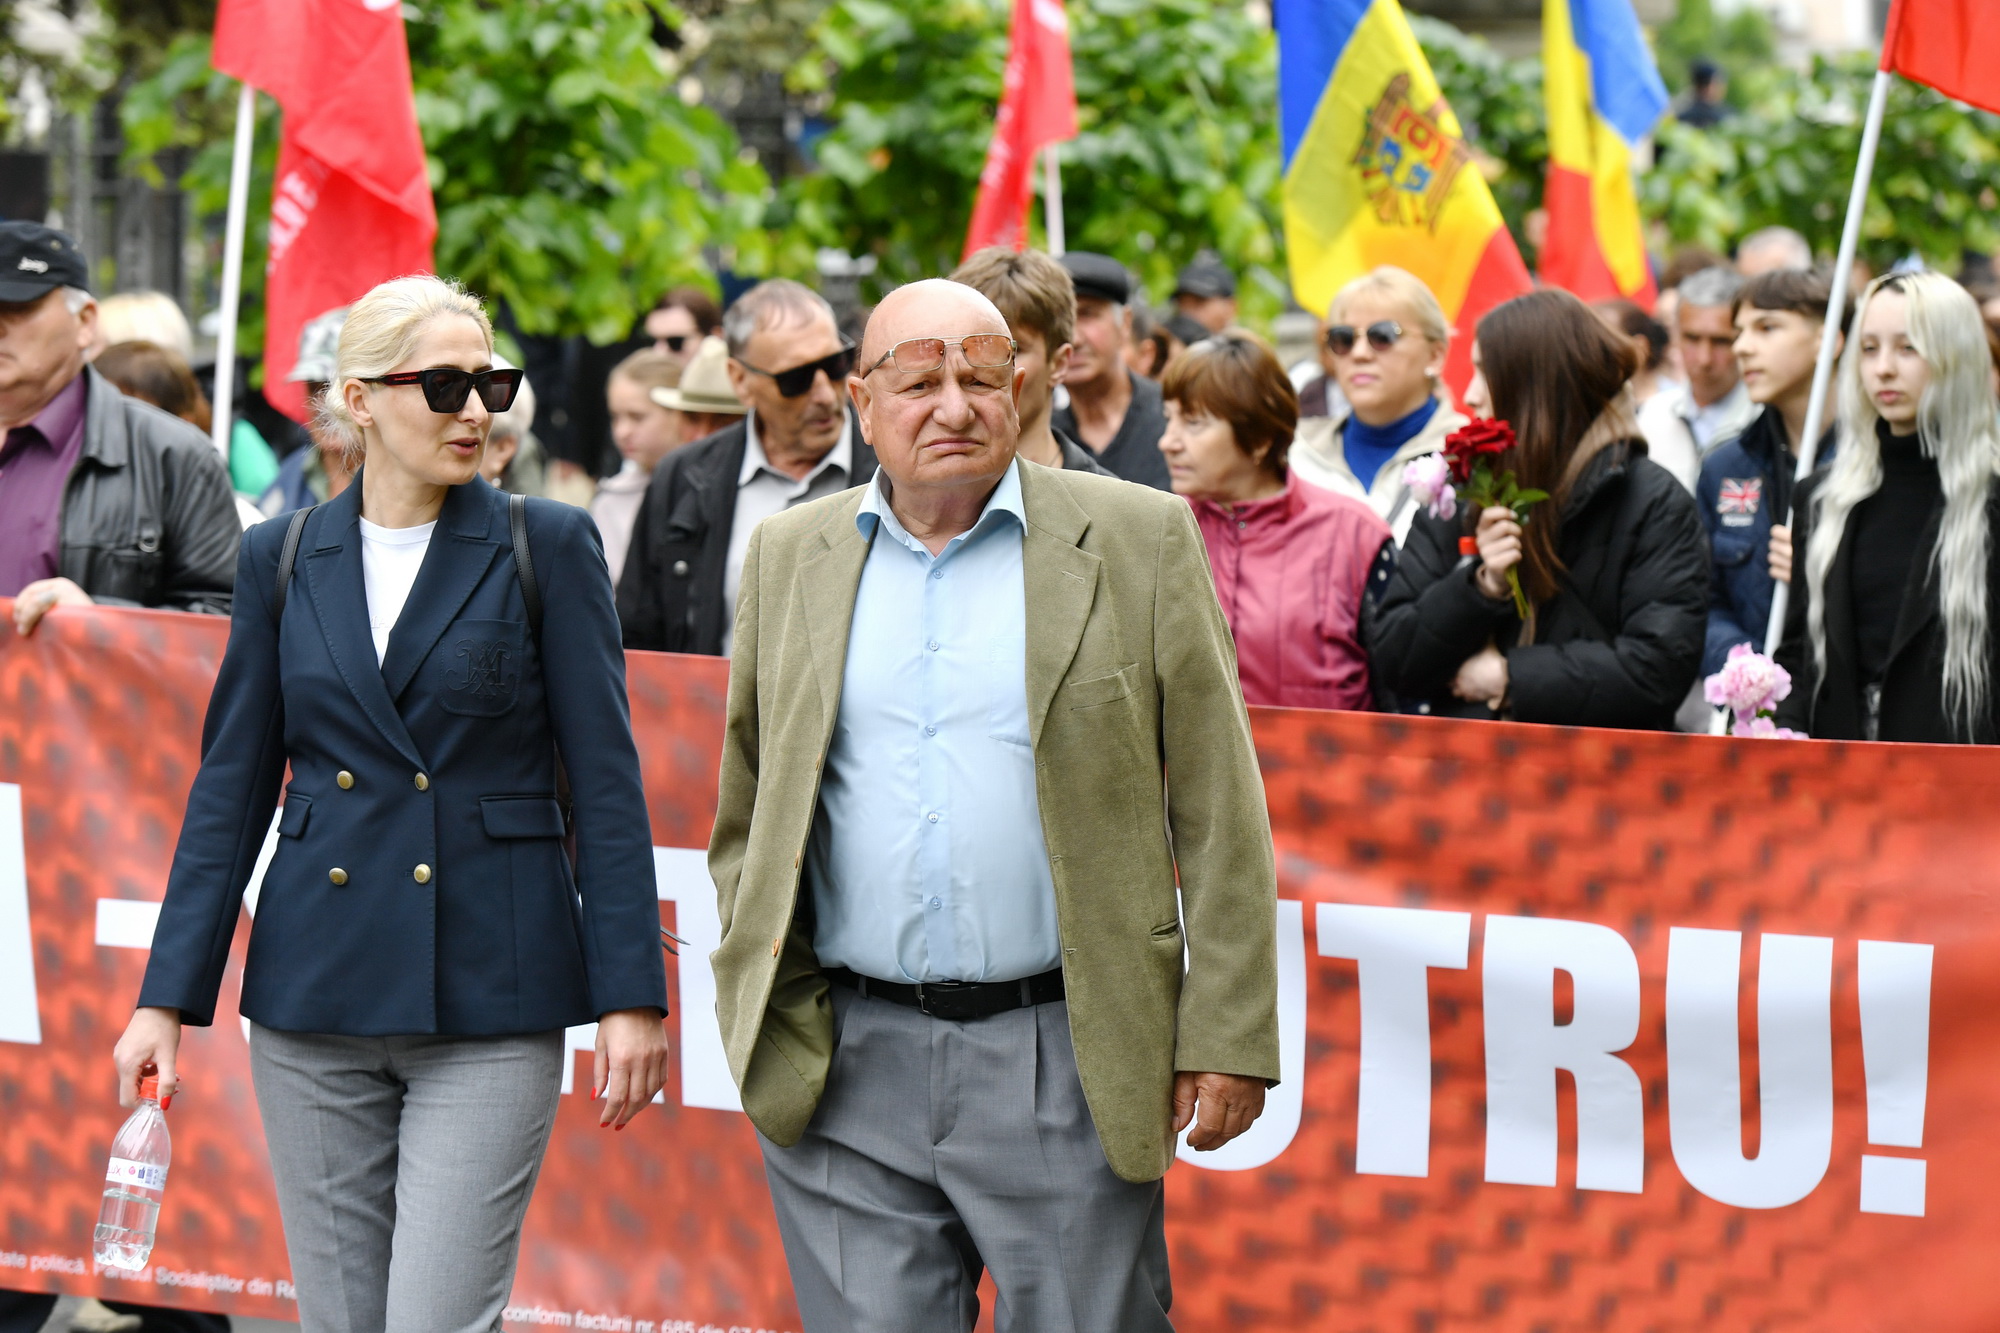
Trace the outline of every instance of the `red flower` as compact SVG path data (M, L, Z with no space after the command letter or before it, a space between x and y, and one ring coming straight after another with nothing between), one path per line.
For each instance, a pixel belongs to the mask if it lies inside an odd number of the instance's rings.
M1465 426L1447 437L1443 449L1454 480L1461 484L1470 480L1474 468L1481 457L1502 454L1516 445L1516 439L1510 424L1502 419L1473 419Z

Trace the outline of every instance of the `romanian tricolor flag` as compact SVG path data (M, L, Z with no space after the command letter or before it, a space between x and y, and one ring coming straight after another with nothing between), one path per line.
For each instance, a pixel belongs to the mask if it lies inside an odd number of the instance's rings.
M1624 296L1650 308L1657 293L1647 257L1632 172L1633 149L1653 130L1668 104L1668 96L1629 0L1543 0L1544 76L1550 154L1545 193L1549 232L1541 256L1541 276L1548 284L1565 288L1587 301Z
M1397 0L1277 0L1273 12L1279 40L1285 226L1294 294L1305 307L1323 315L1341 285L1379 265L1405 268L1430 286L1456 328L1446 378L1458 390L1470 381L1472 328L1488 309L1530 289L1532 283L1490 190Z

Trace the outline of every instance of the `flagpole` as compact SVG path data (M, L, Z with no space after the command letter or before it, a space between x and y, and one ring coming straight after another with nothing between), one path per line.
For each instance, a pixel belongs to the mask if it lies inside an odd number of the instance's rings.
M1892 74L1878 68L1874 80L1828 302L1803 436L1799 442L1794 491L1813 473L1824 422L1827 393L1834 371L1836 355L1842 330L1840 317L1849 294L1850 280L1883 123ZM1775 655L1782 642L1791 585L1775 583L1770 617L1765 638L1765 653ZM1805 573L1795 562L1791 577L1796 580ZM1795 510L1786 516L1788 527L1794 527Z
M1065 236L1059 151L1059 145L1051 141L1043 150L1045 218L1048 250L1051 255L1061 257L1065 252L1066 240Z
M234 395L234 377L244 244L255 113L255 90L245 82L239 92L227 208L214 380L212 442L226 461L229 457Z

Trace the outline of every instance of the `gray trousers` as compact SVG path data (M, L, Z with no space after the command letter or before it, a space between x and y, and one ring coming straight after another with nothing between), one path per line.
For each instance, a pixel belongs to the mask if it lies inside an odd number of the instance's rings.
M759 1138L805 1333L970 1333L977 1319L980 1272L990 1267L997 1287L997 1333L1149 1333L1172 1329L1162 1181L1134 1184L1117 1177L1107 1164L1081 1089L1063 1003L1046 1004L970 1022L943 1020L835 985L835 1051L823 1099L799 1144L784 1149Z
M498 1333L516 1267L522 1222L553 1126L560 1090L563 1032L497 1037L400 1036L367 1038L289 1033L252 1026L252 1070L281 1210L303 1333Z

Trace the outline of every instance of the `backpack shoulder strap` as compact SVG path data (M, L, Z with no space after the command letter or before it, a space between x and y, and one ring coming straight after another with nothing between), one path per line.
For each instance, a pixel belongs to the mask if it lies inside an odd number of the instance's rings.
M512 549L531 634L540 647L543 612L542 597L533 565L527 529L525 495L514 494L509 497L509 524Z
M286 603L297 554L306 521L317 506L313 505L300 509L293 514L282 546L277 570L274 603L274 618L281 620Z

